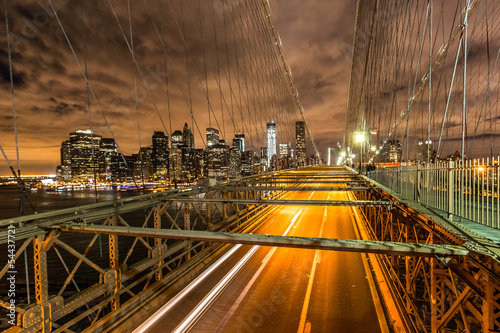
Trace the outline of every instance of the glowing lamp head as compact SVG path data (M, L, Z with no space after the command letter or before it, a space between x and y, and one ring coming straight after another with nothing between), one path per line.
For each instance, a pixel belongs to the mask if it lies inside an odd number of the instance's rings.
M363 143L365 141L365 137L364 133L358 133L360 132L356 133L355 134L355 141L358 143Z

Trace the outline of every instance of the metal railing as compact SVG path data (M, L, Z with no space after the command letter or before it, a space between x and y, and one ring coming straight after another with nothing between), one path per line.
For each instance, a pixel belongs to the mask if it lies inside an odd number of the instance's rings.
M414 201L429 207L448 213L448 217L457 216L491 227L500 229L500 195L499 162L500 158L490 160L489 158L480 160L467 160L463 162L438 162L430 164L420 164L409 166L386 168L382 168L368 173L368 177L392 190L398 196L402 199Z

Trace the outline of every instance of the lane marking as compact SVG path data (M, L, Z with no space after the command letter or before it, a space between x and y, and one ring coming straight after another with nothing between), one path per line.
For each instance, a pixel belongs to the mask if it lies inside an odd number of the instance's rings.
M316 250L315 255L310 274L307 288L300 319L298 328L297 332L302 333L306 332L306 322L307 314L311 296L314 279L317 264L320 262L320 250ZM323 238L322 237L324 226L327 216L327 206L325 209L323 217L320 231L319 238ZM311 326L309 323L309 330Z
M386 317L383 308L382 303L379 296L374 279L373 274L368 262L368 256L372 256L371 254L361 253L361 255L368 282L377 316L378 320L382 333L390 333L388 326ZM353 228L358 239L365 239L361 236L359 228L362 223L357 208L350 207L354 217L351 217L351 221L353 225ZM376 259L373 255L372 261L373 265L376 263ZM347 194L348 199L353 200L351 194Z
M310 200L313 195L315 192L316 191L313 191L307 200Z
M180 324L175 328L173 332L186 332L190 330L220 295L224 291L227 286L261 246L257 245L252 247L250 251L226 274L222 280L218 282L216 286L206 295ZM263 260L259 269L252 278L245 288L245 292L240 295L235 305L241 303L244 296L248 291L269 260L277 248L273 247ZM284 236L288 233L304 209L300 209L292 219L290 224L282 236ZM234 304L229 312L233 311Z

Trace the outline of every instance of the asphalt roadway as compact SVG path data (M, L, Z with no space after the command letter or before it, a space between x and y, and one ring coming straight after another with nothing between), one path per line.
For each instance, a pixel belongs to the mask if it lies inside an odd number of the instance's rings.
M255 246L242 246L236 245L210 270L184 290L175 300L169 302L135 332L345 332L381 332L380 326L361 254L353 253ZM281 206L266 217L266 221L253 233L276 235L303 236L330 238L357 239L350 207L331 206L327 207L309 206ZM299 200L348 200L346 192L305 191L290 193L291 198Z

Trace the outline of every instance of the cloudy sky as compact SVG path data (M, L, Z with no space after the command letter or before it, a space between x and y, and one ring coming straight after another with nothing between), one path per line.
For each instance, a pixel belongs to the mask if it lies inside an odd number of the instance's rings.
M265 145L263 132L267 120L290 124L281 128L279 141L293 141L293 125L298 116L295 110L275 111L291 100L278 102L270 101L282 92L276 86L283 86L283 79L265 82L278 67L267 66L263 43L269 46L270 41L259 36L259 27L254 18L261 2L230 1L169 0L131 1L132 33L138 67L134 67L129 49L130 31L126 0L101 1L51 0L78 60L74 58L48 0L38 1L9 1L7 9L11 39L14 89L21 168L24 174L40 174L53 173L60 162L59 147L72 131L89 128L88 100L91 107L92 129L105 137L114 136L124 154L136 153L140 144L149 146L153 130L173 131L181 128L186 120L193 129L197 148L204 147L200 135L209 124L226 133L226 139L231 142L234 132L246 132L256 148ZM285 56L304 107L306 118L321 154L325 154L327 147L342 141L350 63L350 47L352 43L356 6L355 2L346 0L328 1L270 0L273 21L281 37ZM0 29L0 144L16 169L15 141L5 24ZM267 114L254 115L238 112L238 102L244 107L258 104L257 97L274 110ZM91 88L89 99L82 73L86 63ZM10 174L3 157L0 164L0 175ZM135 91L137 85L139 117L135 105ZM229 45L244 45L225 50L226 39ZM169 81L169 91L167 99L165 81ZM246 81L252 74L261 75ZM220 108L227 110L225 114L220 114ZM252 91L245 96L244 88ZM257 92L262 86L263 96ZM264 59L253 63L251 59ZM241 87L248 82L250 88Z

